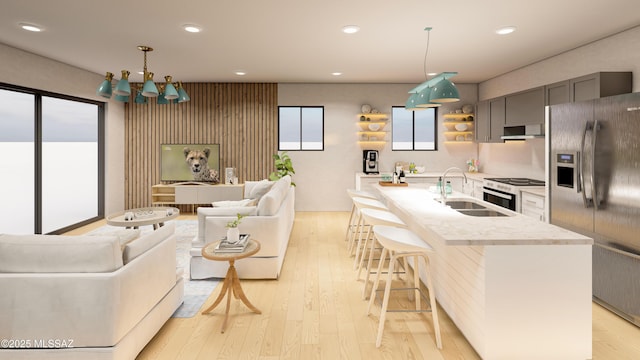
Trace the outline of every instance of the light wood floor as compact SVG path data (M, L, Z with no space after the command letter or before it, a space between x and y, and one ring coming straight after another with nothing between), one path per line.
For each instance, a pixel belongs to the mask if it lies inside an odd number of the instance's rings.
M171 318L139 355L137 359L365 359L478 359L480 358L441 308L439 313L443 344L443 350L437 350L434 342L430 313L388 313L382 347L375 348L378 314L378 307L374 308L372 315L366 316L366 302L361 299L363 280L356 281L352 258L347 255L344 234L348 217L347 212L298 212L281 275L278 280L242 280L243 289L251 302L262 311L262 315L253 314L236 299L232 301L230 323L225 334L220 333L223 318L224 304L219 305L210 315L199 315L185 319ZM640 329L593 303L593 359L640 359ZM203 309L211 304L220 290L220 285L203 305ZM393 306L409 306L405 297L397 297ZM180 219L195 219L195 215L181 215Z

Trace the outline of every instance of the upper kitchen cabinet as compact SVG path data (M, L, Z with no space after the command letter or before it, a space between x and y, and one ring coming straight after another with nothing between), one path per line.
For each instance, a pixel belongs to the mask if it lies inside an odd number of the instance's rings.
M571 102L570 80L563 81L545 86L545 105L553 105Z
M544 87L538 87L532 89L508 95L504 98L505 102L505 126L519 126L540 124L544 124L544 113L545 91Z
M560 82L545 86L545 105L554 105L563 103L576 102L633 92L632 91L632 72L599 72Z
M485 143L496 142L504 142L501 138L503 134L505 123L505 98L503 97L487 100L478 102L476 106L476 115L475 119L476 133L476 141Z

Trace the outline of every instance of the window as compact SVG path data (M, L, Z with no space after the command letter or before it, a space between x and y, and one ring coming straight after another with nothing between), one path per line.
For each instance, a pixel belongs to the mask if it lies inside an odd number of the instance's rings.
M4 205L0 209L0 218L13 220L0 226L0 233L58 233L103 217L104 189L103 169L104 165L104 107L101 103L0 84L0 167L4 175L0 178L0 197Z
M324 150L324 107L300 106L280 106L278 116L279 150Z
M414 111L407 110L403 107L392 107L392 150L437 150L437 139L436 108L427 108L426 110Z

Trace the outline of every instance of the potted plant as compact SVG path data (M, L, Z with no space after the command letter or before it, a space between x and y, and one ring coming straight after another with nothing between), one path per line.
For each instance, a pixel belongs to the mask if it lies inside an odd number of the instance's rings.
M278 154L277 153L273 155L274 163L276 170L270 174L269 179L275 181L287 175L295 174L292 164L292 162L286 151ZM291 186L296 186L292 180Z
M239 241L239 237L240 233L239 232L238 226L241 222L241 219L245 216L239 213L238 213L236 219L227 223L226 225L227 231L227 241L230 243L236 243Z

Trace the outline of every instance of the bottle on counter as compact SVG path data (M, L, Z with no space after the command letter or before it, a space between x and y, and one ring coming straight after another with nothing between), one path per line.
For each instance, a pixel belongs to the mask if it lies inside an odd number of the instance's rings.
M405 174L403 169L400 170L399 179L399 183L405 183Z
M436 185L436 189L438 193L440 193L442 188L442 177L439 177L438 181Z
M447 194L451 194L452 192L452 186L450 181L446 181L445 188L446 195Z
M393 176L393 178L392 183L394 184L398 184L399 179L398 174L394 169Z

